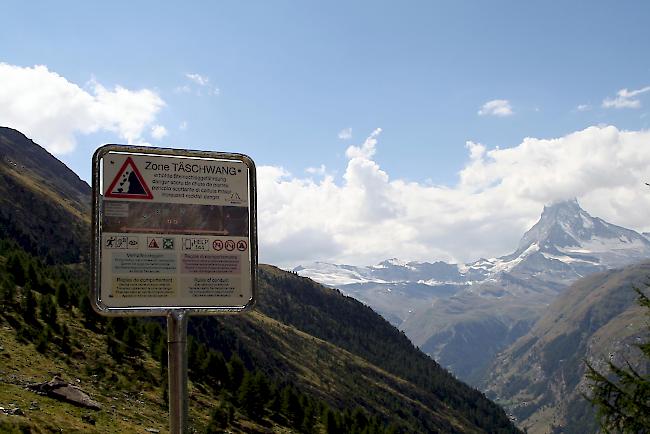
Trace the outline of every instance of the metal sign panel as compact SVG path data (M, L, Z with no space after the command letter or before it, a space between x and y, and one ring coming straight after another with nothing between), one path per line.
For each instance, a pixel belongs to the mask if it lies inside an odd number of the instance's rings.
M96 151L93 158L93 231L95 239L93 257L93 298L96 311L106 315L160 315L174 309L183 309L192 314L204 314L243 311L254 304L257 258L255 168L253 161L245 155L116 145L106 145Z

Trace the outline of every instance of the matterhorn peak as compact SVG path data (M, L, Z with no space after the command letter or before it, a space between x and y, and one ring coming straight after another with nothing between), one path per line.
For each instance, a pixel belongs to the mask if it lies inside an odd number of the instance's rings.
M551 218L579 218L580 213L588 215L579 205L577 198L573 198L571 199L558 201L545 205L541 216L542 220L544 217Z

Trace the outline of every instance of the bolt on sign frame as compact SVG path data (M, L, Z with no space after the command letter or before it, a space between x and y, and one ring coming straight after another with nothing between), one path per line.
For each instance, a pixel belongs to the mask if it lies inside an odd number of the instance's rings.
M238 313L250 310L255 303L257 267L256 177L254 161L244 154L116 145L105 145L96 150L92 163L93 184L91 304L97 313L107 316L166 316L168 328L169 394L170 429L172 433L184 433L187 428L187 323L189 315L208 315Z

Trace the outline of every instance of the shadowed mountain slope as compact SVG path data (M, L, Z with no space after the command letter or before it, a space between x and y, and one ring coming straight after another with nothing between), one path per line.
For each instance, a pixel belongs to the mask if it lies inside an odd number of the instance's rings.
M635 303L637 295L633 288L646 288L650 274L650 262L592 275L576 282L557 298L530 330L497 358L491 367L488 382L489 394L500 402L518 418L520 425L532 433L552 432L553 426L562 427L564 433L581 433L596 432L595 412L581 395L588 392L584 376L586 360L602 372L606 372L608 359L622 367L628 361L641 372L650 372L649 360L644 361L636 345L648 339L646 321L642 307Z
M89 234L88 230L91 205L91 188L60 161L18 131L0 126L0 237L8 237L15 240L27 251L46 258L48 262L77 262L87 257L89 249Z
M191 318L190 373L193 384L191 399L196 426L203 429L211 410L225 404L237 406L236 421L227 422L227 428L239 432L305 432L304 423L287 419L291 413L276 399L264 400L253 416L249 408L252 376L264 378L276 386L299 391L298 407L323 409L329 406L341 414L332 426L327 412L310 416L315 428L306 432L330 432L352 417L353 409L363 409L354 417L381 422L387 433L392 425L398 432L517 433L504 411L477 391L461 383L416 348L402 333L361 303L303 277L268 266L260 266L259 304L251 315ZM4 390L14 391L27 381L50 381L52 371L93 384L94 398L110 408L112 396L125 387L124 393L144 392L148 412L166 421L166 411L156 396L165 383L160 346L148 336L161 320L105 320L87 309L88 277L86 258L88 248L90 188L54 158L14 130L2 129L3 163L0 190L14 195L0 201L0 231L5 257L0 253L0 289L14 298L2 312L3 346L10 357L0 358L2 372L21 365L30 375L14 372L12 379L1 377ZM227 383L215 380L223 371L206 365L206 351L212 351L229 363ZM70 290L72 302L53 308L48 302L62 283ZM30 290L35 295L42 318L26 321ZM148 366L143 372L138 371L137 385L112 379L136 375L129 370L132 363L135 370ZM30 361L43 359L37 352L53 363L43 363L43 371ZM111 431L108 426L87 427L86 432ZM126 408L113 411L123 418L133 417ZM242 360L248 377L236 369L237 360ZM46 425L48 418L30 414ZM105 416L97 418L98 423L109 423Z

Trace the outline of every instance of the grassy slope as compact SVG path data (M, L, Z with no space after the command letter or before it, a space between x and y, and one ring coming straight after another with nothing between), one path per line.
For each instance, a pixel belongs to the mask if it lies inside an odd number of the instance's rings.
M497 397L502 404L519 418L521 426L527 428L530 433L549 433L552 426L564 426L566 432L595 432L596 426L593 409L580 395L588 391L584 378L584 359L588 360L597 367L604 370L606 360L611 359L620 365L624 360L640 360L638 350L633 346L648 334L642 310L635 302L636 293L632 290L633 286L644 287L650 274L650 264L646 263L590 276L577 282L553 303L529 333L521 338L499 357L493 366L494 370L490 380L490 395Z
M66 310L58 308L59 324L66 324L70 331L72 350L64 355L59 348L60 334L55 332L45 353L39 353L34 343L23 341L17 338L21 315L15 311L5 310L0 316L0 406L9 407L14 403L26 412L26 417L0 415L0 424L6 429L9 422L26 424L35 432L49 432L64 428L73 432L140 432L149 427L165 431L167 418L162 399L162 386L165 379L160 377L160 365L143 350L119 363L109 356L105 336L87 329L77 308ZM232 337L231 344L218 346L223 350L237 348L252 366L264 370L273 378L298 385L300 389L338 409L361 407L387 421L391 420L405 427L410 432L485 432L469 420L466 413L439 398L432 390L379 367L359 355L279 321L257 311L245 316L221 318L195 318L190 322L217 321L220 328L212 333ZM76 382L103 406L99 412L81 409L25 390L25 384L50 380L57 373L70 382ZM220 405L220 400L211 394L209 388L201 384L193 384L191 394L191 417L198 432L202 432L208 422L211 409ZM247 432L291 432L267 417L255 423L239 412L232 430ZM82 421L82 416L89 414L96 420L95 426ZM326 294L333 291L310 282L316 288ZM38 402L38 409L29 409L33 400ZM344 303L358 303L345 297Z
M224 336L215 337L203 332L200 337L225 354L231 351L241 354L251 368L259 368L277 380L294 382L304 391L342 410L359 406L388 420L396 420L413 430L453 432L481 432L480 425L486 423L504 427L504 432L513 432L502 411L479 393L458 382L415 348L406 337L361 303L309 281L271 267L263 267L258 312L246 317L211 319L209 324L220 324ZM89 189L68 169L32 142L13 130L0 129L0 230L33 254L60 262L75 262L84 257L88 247L88 229ZM117 417L111 423L127 422L131 428L136 414L148 414L161 425L166 425L166 414L159 399L159 378L145 378L133 391L149 394L149 399L140 399L136 406L111 404L112 395L128 391L134 375L127 367L110 363L103 337L82 328L76 312L59 314L69 324L73 338L86 348L77 350L77 357L68 358L50 350L46 357L39 355L32 344L17 344L6 324L2 324L3 353L0 359L1 381L0 406L22 396L22 406L27 404L25 393L32 394L18 387L28 381L46 381L59 371L68 379L79 378L82 385L102 403L116 406ZM195 414L195 421L205 420L210 410L217 402L199 386L193 392L194 402L202 411ZM58 420L49 416L42 405L42 413L27 411L37 427ZM108 363L116 377L92 377L92 365ZM68 404L52 404L73 412L72 419L60 422L69 429L77 426L80 413L72 411ZM159 372L158 364L143 353L136 364L148 367L146 371ZM117 426L101 426L109 421L98 420L95 430L118 430ZM241 415L238 419L252 431L254 424ZM191 327L195 332L202 320L192 318ZM76 274L86 275L85 266L76 266Z

